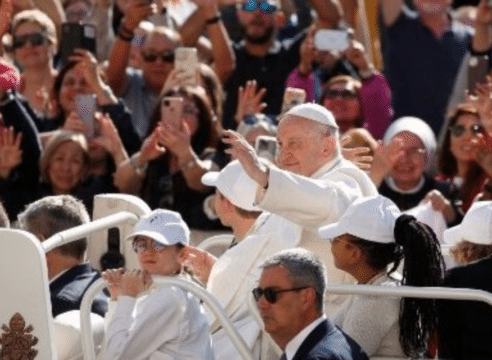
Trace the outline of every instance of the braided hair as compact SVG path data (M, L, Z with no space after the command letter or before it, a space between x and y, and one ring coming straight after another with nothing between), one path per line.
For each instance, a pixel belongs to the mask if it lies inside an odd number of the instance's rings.
M403 276L402 285L417 286L441 286L443 281L443 260L437 239L433 231L426 225L416 220L412 215L401 215L396 221L394 232L396 244L402 247L404 257ZM420 357L425 354L427 342L430 336L437 326L436 304L434 299L402 298L400 305L399 323L400 331L400 343L405 354L413 358Z

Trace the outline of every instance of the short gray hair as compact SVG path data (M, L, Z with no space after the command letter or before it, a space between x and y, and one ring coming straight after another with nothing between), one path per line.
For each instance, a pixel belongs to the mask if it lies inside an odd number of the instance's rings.
M262 269L278 266L284 267L287 271L288 277L294 287L311 286L315 289L316 295L316 307L319 312L323 314L323 300L326 284L326 268L320 259L313 253L307 250L300 248L295 248L282 251L275 254L266 260L261 266Z
M21 229L32 233L36 235L41 235L46 239L62 231L90 222L90 217L84 204L79 200L70 195L58 195L54 196L48 196L29 204L25 210L18 215L18 222L17 226ZM85 253L87 246L87 242L86 237L56 248L63 254L77 258L82 258Z

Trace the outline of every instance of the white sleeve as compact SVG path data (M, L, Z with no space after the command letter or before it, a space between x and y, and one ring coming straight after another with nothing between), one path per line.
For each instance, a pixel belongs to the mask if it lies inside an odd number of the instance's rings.
M133 316L133 312L136 302L135 298L124 296L120 297L115 309L114 314L109 323L106 335L104 360L133 360L146 359L164 344L169 341L178 337L180 330L180 323L183 315L179 305L187 300L184 296L179 296L175 288L162 287L150 294L137 305L137 312Z

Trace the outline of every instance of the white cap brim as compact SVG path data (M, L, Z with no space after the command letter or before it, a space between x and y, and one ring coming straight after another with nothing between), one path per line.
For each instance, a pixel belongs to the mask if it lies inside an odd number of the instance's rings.
M462 240L462 236L460 227L459 225L448 229L444 231L443 235L443 239L444 243L450 245L454 245L458 243Z
M335 223L333 224L332 224L320 227L318 231L320 237L325 240L330 240L335 238L347 232L339 227L339 223Z
M143 231L138 231L133 233L127 237L126 236L125 241L131 240L137 236L145 236L150 238L164 245L168 245L168 246L176 244L177 243L171 243L161 234L157 232L151 231L141 230Z
M208 172L202 176L201 180L203 184L208 186L212 186L216 187L217 185L220 173L221 172L213 171L212 172Z

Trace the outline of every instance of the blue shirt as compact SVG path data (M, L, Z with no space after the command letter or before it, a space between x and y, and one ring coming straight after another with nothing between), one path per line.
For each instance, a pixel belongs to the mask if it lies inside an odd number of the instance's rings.
M385 72L392 91L395 114L395 119L404 116L416 116L427 122L437 135L444 120L446 106L462 59L467 51L473 34L473 29L453 20L450 27L441 39L437 39L431 31L421 23L417 13L405 7L395 23L384 31L385 51Z

